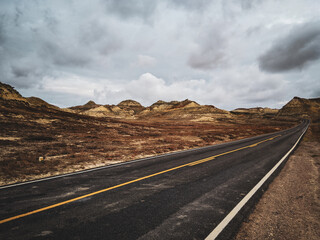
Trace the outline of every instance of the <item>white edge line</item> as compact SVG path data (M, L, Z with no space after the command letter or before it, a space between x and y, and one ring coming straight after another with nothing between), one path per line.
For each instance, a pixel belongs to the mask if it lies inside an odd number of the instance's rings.
M295 148L305 133L308 128L309 124L308 124L306 128L294 145L281 159L252 189L251 190L232 210L215 228L205 239L206 240L212 240L216 239L221 232L237 214L242 208L250 199L257 191L266 181L275 171L288 156Z
M291 128L279 131L260 135L248 138L241 139L229 142L211 145L192 149L178 151L149 157L138 159L132 160L125 162L117 163L99 167L89 169L75 172L71 173L62 174L54 176L42 178L34 180L23 182L0 186L0 190L9 188L28 184L45 181L58 178L86 173L88 172L100 170L108 168L116 167L122 165L130 164L138 162L152 159L160 157L168 156L178 154L195 151L197 150L209 148L213 147L226 145L241 142L247 140L258 138L264 136L268 136L277 133L289 130L299 126L300 125L298 125Z

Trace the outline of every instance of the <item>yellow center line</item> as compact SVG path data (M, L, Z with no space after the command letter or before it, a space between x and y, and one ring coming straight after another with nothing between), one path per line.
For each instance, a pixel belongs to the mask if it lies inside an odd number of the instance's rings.
M202 163L215 159L215 156L213 156L208 158L207 158L193 162L188 164L188 166L192 166Z
M162 171L136 179L120 184L107 188L97 191L84 195L51 205L41 208L22 214L7 218L0 221L0 224L7 222L27 216L44 211L64 205L79 200L92 196L105 192L133 183L137 182L159 175L182 168L188 166L192 166L203 163L209 161L210 161L220 156L221 156L234 152L251 147L254 145L255 146L259 145L261 143L272 140L277 137L282 135L277 135L277 136L264 140L254 144L243 147L233 150L216 155L202 159L175 167Z

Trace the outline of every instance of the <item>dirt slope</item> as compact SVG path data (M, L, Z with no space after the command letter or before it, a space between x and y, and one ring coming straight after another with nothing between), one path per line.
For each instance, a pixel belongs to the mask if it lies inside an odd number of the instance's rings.
M280 109L278 114L277 115L281 117L286 117L305 118L310 118L314 121L319 121L320 117L320 98L308 99L301 98L297 97L295 97Z

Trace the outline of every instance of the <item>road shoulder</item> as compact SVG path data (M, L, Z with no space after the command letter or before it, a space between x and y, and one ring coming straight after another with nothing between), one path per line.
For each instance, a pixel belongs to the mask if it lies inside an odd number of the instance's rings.
M319 187L320 175L320 143L315 141L309 142L303 141L293 155L291 155L283 169L279 175L271 184L258 203L252 213L243 224L235 238L236 240L253 239L319 239L320 235L320 191Z

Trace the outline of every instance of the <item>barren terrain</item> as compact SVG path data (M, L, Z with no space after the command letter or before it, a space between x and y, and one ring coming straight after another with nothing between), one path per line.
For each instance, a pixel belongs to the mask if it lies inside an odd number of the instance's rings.
M6 184L39 178L64 173L71 172L103 165L180 150L210 145L271 132L284 129L294 124L267 120L258 122L254 120L248 121L244 120L236 122L229 120L217 122L198 122L186 120L169 120L153 118L152 120L128 120L122 119L100 118L76 114L45 108L35 108L18 104L14 107L2 103L0 109L0 125L5 127L0 127L0 137L1 148L0 156L1 184ZM42 162L37 161L40 156L46 159Z
M10 86L0 82L0 185L36 179L135 159L155 155L225 142L272 132L288 128L297 124L302 117L312 120L309 129L302 143L266 192L237 235L235 239L319 239L320 204L319 200L320 160L320 99L304 99L295 97L280 110L265 108L237 109L230 112L211 106L203 106L189 100L167 102L159 101L148 107L144 107L134 100L127 100L115 105L102 105L89 101L87 104L66 109L61 109L35 97L25 98ZM45 161L38 161L41 156Z
M99 166L175 151L210 145L276 131L295 125L298 121L288 121L284 118L274 119L275 115L278 111L273 110L270 116L270 110L260 108L249 110L255 113L253 117L247 114L234 114L210 105L203 106L189 100L167 102L159 101L148 107L144 107L138 102L131 100L123 101L117 105L101 105L90 101L85 105L62 109L47 103L41 99L35 97L25 98L9 85L0 83L0 177L0 185L35 179L59 174L72 172ZM43 157L44 161L38 161Z

